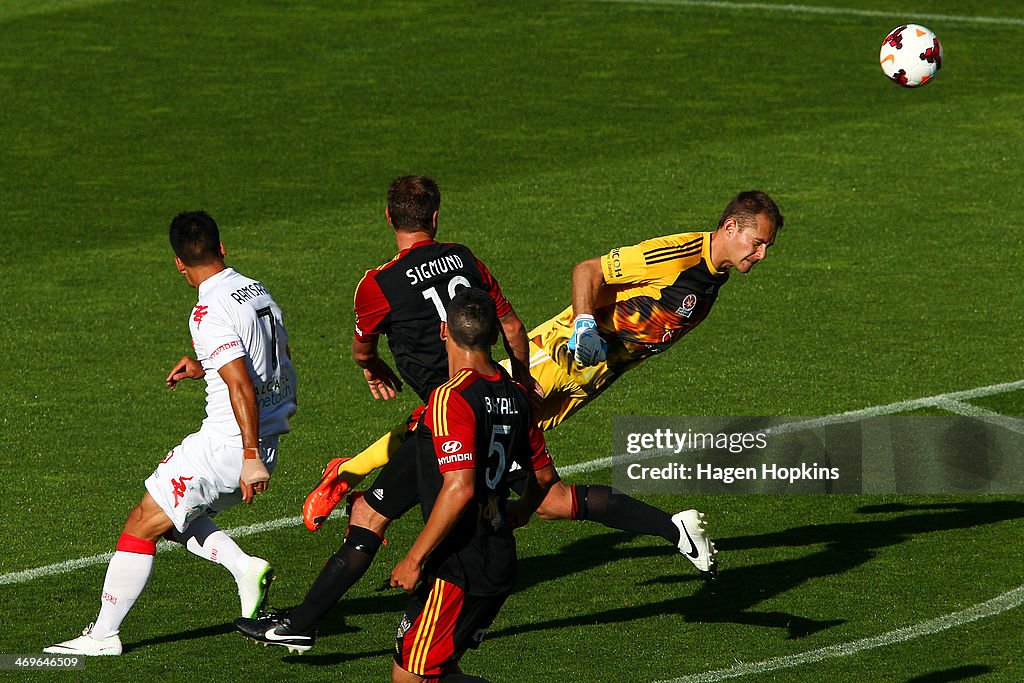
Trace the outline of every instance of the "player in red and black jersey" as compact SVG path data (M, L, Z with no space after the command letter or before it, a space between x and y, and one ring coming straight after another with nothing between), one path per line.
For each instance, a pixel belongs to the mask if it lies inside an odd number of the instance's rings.
M528 372L528 341L525 328L487 267L464 245L435 241L441 197L436 181L426 176L406 176L395 179L389 189L385 216L394 233L399 253L387 263L364 274L354 296L356 321L352 347L353 358L362 368L371 393L377 400L390 400L401 390L404 379L425 403L433 390L450 379L444 341L437 334L448 303L459 291L477 288L492 299L514 378L534 390L537 385ZM408 437L416 427L424 408L420 405L403 425L398 426L356 457L369 464L363 474L383 465L368 495L353 499L344 545L328 561L301 604L289 610L286 619L239 619L235 626L246 635L258 641L302 651L310 649L315 639L315 624L365 572L375 556L389 523L417 504L415 442ZM303 510L307 525L315 531L347 490L337 478L339 466L348 458L338 458L329 463L321 483L310 496ZM401 379L378 353L380 336L386 337Z
M391 586L400 586L413 595L399 626L392 676L393 683L420 682L461 673L458 662L464 650L477 646L515 584L517 557L512 528L529 518L543 497L533 470L551 464L542 434L532 417L526 394L489 356L498 334L493 300L478 289L459 292L448 306L448 322L440 329L445 341L451 380L433 392L416 436L418 448L417 480L425 525L408 552L391 573ZM509 475L513 468L526 474L524 488L513 515L508 516Z

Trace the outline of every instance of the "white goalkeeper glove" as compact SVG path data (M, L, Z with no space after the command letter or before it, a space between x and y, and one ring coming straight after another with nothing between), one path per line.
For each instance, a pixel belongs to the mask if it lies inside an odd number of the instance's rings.
M574 318L574 331L569 341L568 346L569 351L574 354L577 363L583 366L593 366L605 360L607 356L607 343L600 337L595 319L591 314L580 314Z

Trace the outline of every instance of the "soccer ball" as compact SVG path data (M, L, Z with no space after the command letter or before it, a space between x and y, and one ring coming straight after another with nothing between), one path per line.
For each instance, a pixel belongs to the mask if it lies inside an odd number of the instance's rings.
M915 24L907 24L898 27L888 34L882 44L879 58L882 70L893 82L903 87L910 88L921 86L933 79L937 71L941 68L943 52L941 44L935 34L925 27Z

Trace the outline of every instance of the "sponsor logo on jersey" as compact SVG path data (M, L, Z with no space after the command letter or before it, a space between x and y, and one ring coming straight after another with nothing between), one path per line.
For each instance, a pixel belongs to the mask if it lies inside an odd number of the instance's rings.
M197 323L197 329L201 323L203 318L208 312L208 306L204 305L196 305L193 311L193 321Z
M456 453L454 454L445 456L438 458L438 463L442 466L460 462L473 462L473 453Z
M449 440L442 444L441 449L444 453L449 454L455 453L462 449L462 445L461 441L457 440Z
M215 358L221 353L227 350L241 346L241 341L235 340L217 347L210 355L209 357L211 360Z
M676 312L677 314L687 318L691 316L697 304L697 296L691 293L685 296Z
M621 277L623 272L620 252L619 248L613 248L609 255L611 263L613 277Z

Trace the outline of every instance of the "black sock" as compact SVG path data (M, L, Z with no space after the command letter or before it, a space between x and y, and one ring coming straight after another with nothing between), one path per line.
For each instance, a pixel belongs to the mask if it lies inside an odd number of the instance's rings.
M291 628L296 631L305 631L322 618L349 589L353 585L365 574L372 562L382 542L381 537L366 528L350 526L344 543L337 553L331 556L310 588L303 602L290 610L289 617Z
M648 535L660 536L675 546L679 539L679 532L668 513L607 486L599 485L580 485L572 487L576 519L594 521L610 528Z

